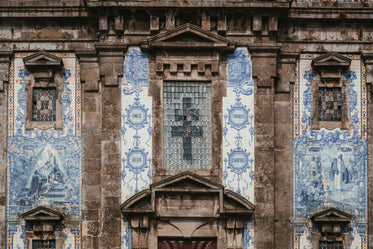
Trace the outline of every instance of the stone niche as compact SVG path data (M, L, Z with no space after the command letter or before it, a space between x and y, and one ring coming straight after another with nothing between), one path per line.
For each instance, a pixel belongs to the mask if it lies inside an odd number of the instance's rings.
M63 77L61 71L63 67L63 62L61 58L45 51L40 51L24 58L23 61L27 70L34 76L25 82L27 94L27 112L25 125L27 130L36 128L43 129L47 129L51 128L58 129L63 129L62 108ZM47 89L55 89L55 104L53 108L55 113L55 119L52 121L39 121L33 119L33 108L34 102L33 100L34 88Z
M313 248L319 248L319 244L321 241L326 242L339 242L343 244L343 248L347 248L350 244L350 235L348 232L344 233L343 229L348 226L352 219L352 215L335 208L331 208L314 214L311 218L313 225L319 228L319 232L312 232L312 240Z
M225 189L222 185L190 172L185 172L178 175L170 177L150 185L150 188L142 191L125 201L121 206L121 210L123 214L131 223L132 249L168 248L167 243L185 244L189 243L200 244L201 248L211 249L215 248L220 249L239 249L243 248L243 242L244 222L252 216L255 207L248 200L232 191Z
M33 249L33 243L37 241L52 241L56 249L62 249L63 241L62 227L62 223L63 217L61 213L52 209L40 206L24 213L22 216L26 226L25 236L26 246L27 249Z

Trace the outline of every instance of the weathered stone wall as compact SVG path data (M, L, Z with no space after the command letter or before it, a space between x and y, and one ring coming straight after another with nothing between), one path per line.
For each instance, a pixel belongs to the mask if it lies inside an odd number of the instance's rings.
M4 86L5 89L0 90L0 248L5 248L6 242L6 223L5 219L6 201L6 168L7 162L6 164L7 158L6 159L7 130L7 85Z
M1 30L0 50L27 52L40 50L76 52L79 58L83 85L82 162L82 244L83 248L118 248L129 242L128 223L121 227L120 203L139 190L147 187L151 180L149 171L142 172L145 178L141 182L138 189L123 192L123 186L135 178L131 174L123 175L122 160L133 146L129 131L123 132L125 118L120 117L132 102L124 91L129 86L123 84L123 55L129 45L138 47L152 35L164 31L173 29L182 22L181 18L184 7L195 14L201 27L228 38L237 47L247 47L252 59L252 74L255 84L255 151L254 198L255 210L255 248L293 248L293 193L293 151L292 116L295 64L301 52L316 53L327 51L356 54L367 53L372 49L371 2L355 3L315 3L295 1L291 3L283 1L252 2L248 1L178 1L174 0L160 1L101 1L97 0L77 1L68 0L62 1L7 0L0 3ZM7 87L9 62L5 59L13 52L0 52L0 71L0 248L5 247L5 224L1 219L5 217L6 147L6 124ZM368 167L371 160L371 130L368 130ZM372 172L369 167L368 188L371 193ZM368 217L372 220L372 200L368 199L369 208ZM144 129L143 137L149 136L148 123ZM151 167L151 150L149 150L147 166ZM370 101L368 108L369 123L372 110ZM371 245L373 229L368 230ZM144 95L141 101L153 97ZM218 167L223 170L224 159ZM148 106L148 115L154 107ZM157 70L154 65L150 70Z

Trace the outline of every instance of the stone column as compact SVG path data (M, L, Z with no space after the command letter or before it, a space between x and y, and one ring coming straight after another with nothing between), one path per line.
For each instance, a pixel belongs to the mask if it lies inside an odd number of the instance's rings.
M368 107L368 148L368 190L368 248L373 248L373 169L372 165L373 159L373 135L372 137L373 131L373 94L372 96L373 90L372 86L373 80L373 53L367 52L363 52L363 57L366 68L366 82L368 87L367 91Z
M82 96L83 112L82 135L83 166L82 173L83 178L82 217L83 223L82 248L92 249L96 249L100 248L101 225L101 174L102 170L101 159L101 97L101 90L99 86L99 70L98 59L93 50L91 54L86 51L76 51L79 58L81 69L81 79L84 90Z
M255 175L255 202L256 208L254 213L255 219L255 248L262 249L274 248L274 188L275 156L274 145L275 137L274 98L274 79L276 75L276 53L277 47L267 47L265 45L261 46L249 47L250 54L252 55L252 62L253 68L252 72L255 83Z
M6 185L7 181L6 177L7 173L7 153L6 155L7 142L7 84L6 84L9 80L9 70L11 51L1 51L0 54L0 248L6 248L6 226L5 221L6 199Z
M101 215L100 219L101 231L101 235L100 248L104 249L109 248L121 248L121 214L120 210L121 200L121 151L120 147L121 137L121 100L120 81L123 75L123 66L124 50L127 48L117 44L101 46L95 45L99 51L100 75L105 76L105 80L102 85L101 114L101 161L102 165L101 172Z
M293 195L292 188L293 184L292 177L293 167L292 158L293 154L292 149L293 145L292 132L292 123L293 119L292 114L292 99L291 88L292 84L295 80L295 76L297 53L283 52L279 55L278 75L278 79L276 83L276 88L274 108L275 113L274 117L275 127L275 198L275 222L275 248L288 249L292 248L293 235L292 216L292 199Z

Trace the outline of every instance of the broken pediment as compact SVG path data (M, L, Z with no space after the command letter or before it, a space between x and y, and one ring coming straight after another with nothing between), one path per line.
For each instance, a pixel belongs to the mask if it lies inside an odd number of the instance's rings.
M62 59L50 53L44 51L40 51L24 58L23 59L25 66L28 70L33 72L38 71L48 71L50 70L55 71L60 70L63 66L63 64Z
M128 218L135 214L147 214L152 213L160 217L173 217L177 216L184 217L197 217L203 215L211 217L218 217L221 215L231 214L242 215L247 217L251 216L254 210L255 206L243 197L229 190L225 190L223 185L212 181L190 172L185 172L160 181L151 185L150 189L144 190L133 196L126 201L121 206L122 213Z
M63 218L62 214L59 212L55 210L41 206L40 206L24 213L22 216L23 217L25 221L39 221L37 222L44 221L61 221Z
M230 190L225 189L224 192L224 203L223 201L224 208L224 212L227 214L236 214L249 215L251 216L254 211L255 207L252 203L245 198L238 194Z
M154 49L158 48L171 49L205 49L228 50L232 50L235 48L235 44L230 43L228 39L224 37L219 35L203 29L197 26L188 23L171 30L151 37L146 41L141 44L142 49Z

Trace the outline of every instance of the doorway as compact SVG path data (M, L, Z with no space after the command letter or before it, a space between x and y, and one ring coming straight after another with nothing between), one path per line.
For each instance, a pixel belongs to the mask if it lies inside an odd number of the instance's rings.
M217 239L215 238L196 238L192 239L174 238L159 238L158 241L158 249L217 249Z

